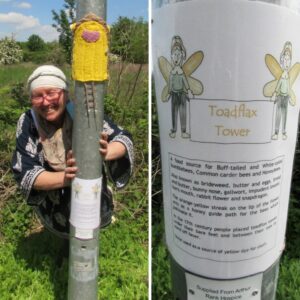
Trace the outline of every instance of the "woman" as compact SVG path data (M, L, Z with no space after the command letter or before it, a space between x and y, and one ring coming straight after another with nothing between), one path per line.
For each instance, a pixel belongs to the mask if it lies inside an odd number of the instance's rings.
M71 104L68 100L68 90L66 77L61 70L53 66L46 65L37 68L28 79L28 86L30 94L32 108L26 112L22 114L18 122L16 134L16 148L12 162L14 175L24 194L28 204L33 206L46 228L60 236L68 239L69 227L70 203L70 184L77 171L76 163L71 151L72 123ZM122 130L104 115L103 129L100 140L100 152L105 162L106 169L113 182L120 188L126 185L132 172L133 162L133 148L131 138L128 132ZM105 168L103 168L101 205L101 227L107 226L111 221L113 208L112 195L107 186Z

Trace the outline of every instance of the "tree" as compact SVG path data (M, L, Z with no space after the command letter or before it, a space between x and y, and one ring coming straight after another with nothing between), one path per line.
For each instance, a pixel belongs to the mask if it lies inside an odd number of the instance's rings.
M20 62L23 58L23 54L22 50L12 36L12 38L6 37L4 39L0 40L0 64L12 64Z
M67 60L70 64L71 60L72 46L72 31L70 28L70 24L74 23L75 21L75 0L65 0L64 9L62 10L58 13L56 11L52 10L53 19L56 24L52 24L52 25L59 33L59 43L62 47L63 48L66 55Z
M148 55L148 24L142 19L130 19L126 17L119 17L116 23L112 25L111 34L112 37L111 42L111 51L112 53L120 55L124 61L141 64L147 63Z
M28 38L27 45L28 49L31 51L38 51L43 50L45 46L45 42L44 41L39 35L33 34Z
M142 70L143 64L148 63L148 24L142 19L130 19L126 17L119 17L116 23L112 25L111 34L111 53L121 56L123 62L119 65L119 68L117 80L117 87L115 93L115 98L118 99L120 93L121 81L122 74L124 71L126 64L123 63L124 61L132 63L139 64L139 66L134 79L130 84L128 88L128 96L127 101L130 102L134 95L138 80L140 76Z

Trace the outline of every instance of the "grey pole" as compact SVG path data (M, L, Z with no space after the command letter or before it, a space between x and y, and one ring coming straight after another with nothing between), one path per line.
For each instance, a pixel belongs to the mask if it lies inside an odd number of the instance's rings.
M103 118L103 101L106 91L106 82L90 82L94 90L94 109L92 113L87 113L86 102L85 104L86 92L84 83L75 80L74 122L73 127L73 143L72 147L78 168L78 172L75 177L85 180L91 180L101 178L102 172L102 159L99 153L99 134L102 130ZM76 228L70 223L70 237L69 266L68 299L84 299L86 300L97 299L98 285L98 261L99 227L94 229L91 236L85 239L81 239L75 236ZM93 13L105 20L106 18L106 0L77 0L76 18L77 22L89 13ZM72 193L71 206L74 204L74 193ZM74 182L71 187L74 189Z
M195 299L195 289L188 288L187 277L190 276L197 277L202 280L207 282L209 281L214 282L214 287L218 289L219 284L225 285L229 283L231 280L223 279L217 279L204 277L198 274L192 273L179 264L169 251L170 255L170 265L172 288L173 295L175 300L184 300ZM280 256L271 266L262 273L261 289L259 293L259 297L262 300L276 300L276 292L280 262ZM250 1L267 2L288 8L300 14L300 0L248 0ZM190 0L169 0L165 1L161 0L152 0L152 8L157 9L169 4L174 5L177 1L182 6L182 2L188 1ZM198 300L211 299L238 299L229 297L225 298L217 294L212 295L207 293L203 298L197 298ZM252 276L258 274L254 274L241 278L236 278L232 281L238 281L244 279L249 280ZM253 297L258 295L258 292L254 291L252 295ZM156 95L159 100L161 95ZM200 288L194 284L194 288ZM170 17L169 15L170 20L174 20ZM194 31L194 28L190 29Z

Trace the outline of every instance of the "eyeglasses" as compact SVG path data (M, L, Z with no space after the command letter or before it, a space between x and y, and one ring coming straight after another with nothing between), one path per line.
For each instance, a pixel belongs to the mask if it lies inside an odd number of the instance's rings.
M39 105L43 103L43 102L45 98L48 102L57 103L61 94L64 91L62 90L49 90L51 91L47 91L49 92L33 95L31 97L31 101L33 105Z

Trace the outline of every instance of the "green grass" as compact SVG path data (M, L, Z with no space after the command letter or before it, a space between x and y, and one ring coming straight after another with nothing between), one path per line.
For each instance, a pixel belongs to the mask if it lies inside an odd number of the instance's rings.
M281 261L281 265L278 284L277 293L277 300L295 300L300 299L300 265L299 258L289 258L284 256Z
M56 268L54 262L58 253L59 240L55 241L53 236L47 232L40 232L42 233L33 234L27 237L19 238L15 243L1 242L0 247L1 254L0 257L0 273L2 278L0 288L1 299L65 299L65 286L67 282L67 269L65 265L61 268Z
M23 197L18 191L10 170L10 162L15 143L15 128L18 117L26 108L22 108L18 102L12 98L11 89L17 83L21 82L25 83L28 76L37 65L32 64L22 64L14 66L1 67L0 74L0 220L0 300L21 299L66 299L67 295L68 273L68 261L65 259L61 267L57 267L57 258L61 256L62 241L42 228L31 208L25 203ZM147 104L148 94L147 71L144 69L139 79L132 99L128 102L128 93L123 94L123 90L128 90L132 88L131 82L134 75L130 72L122 75L120 96L117 100L114 95L115 83L109 86L105 109L114 121L130 131L134 138L136 163L133 176L128 186L124 189L115 193L115 212L116 222L100 233L99 247L100 251L99 262L98 293L99 299L148 299L148 215L147 210L148 190L148 176L147 157L148 153L147 132ZM70 78L70 69L67 65L64 69Z
M5 87L7 88L10 87L8 86L17 82L26 82L27 79L36 66L37 65L35 65L31 63L25 63L23 64L10 65L3 67L5 66L1 66L0 71L0 78L1 88Z
M100 255L100 299L147 299L148 288L147 263L148 244L145 238L145 233L147 233L146 218L133 219L129 222L124 220L131 218L129 214L122 214L123 220L120 220L109 229L102 234L100 238L100 244L103 250ZM114 270L117 272L110 272Z

